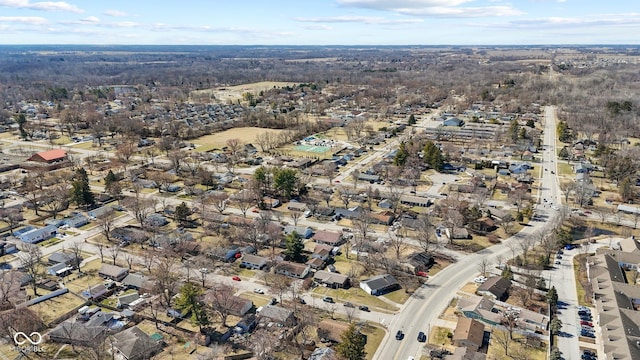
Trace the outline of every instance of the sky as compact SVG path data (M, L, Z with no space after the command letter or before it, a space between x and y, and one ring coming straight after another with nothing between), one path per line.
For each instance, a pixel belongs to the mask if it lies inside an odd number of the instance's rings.
M144 0L79 0L57 1L23 0L0 0L0 44L53 44L246 45L521 45L586 44L640 44L640 0L338 0L184 0L180 1Z

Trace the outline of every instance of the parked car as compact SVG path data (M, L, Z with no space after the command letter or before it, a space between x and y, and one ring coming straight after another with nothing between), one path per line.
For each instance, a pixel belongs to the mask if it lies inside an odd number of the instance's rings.
M322 298L323 301L329 303L334 303L334 301L332 297L331 297L326 296Z
M352 308L356 307L351 303L349 302L345 302L344 305L346 307Z
M260 294L264 294L264 291L263 290L259 288L256 288L252 291L255 293Z
M298 298L299 303L304 305L305 303L306 305L306 301L302 298Z
M402 340L404 337L404 333L400 330L398 330L395 337L398 340Z
M278 303L278 302L276 298L272 298L268 304L270 305L274 305Z
M426 336L424 332L420 331L418 334L417 339L419 342L426 342Z
M428 274L426 272L422 271L417 271L416 274L418 276L428 278Z
M482 276L478 277L477 276L474 280L474 282L480 284L484 283L487 279L486 277Z
M560 260L556 260L555 263L557 265L561 264L561 261Z
M582 320L580 323L581 325L590 326L588 327L593 327L593 324L591 322Z
M362 305L357 308L362 311L368 312L370 311L368 307L363 305Z
M240 277L236 276L234 276L233 275L232 280L237 281L241 281Z

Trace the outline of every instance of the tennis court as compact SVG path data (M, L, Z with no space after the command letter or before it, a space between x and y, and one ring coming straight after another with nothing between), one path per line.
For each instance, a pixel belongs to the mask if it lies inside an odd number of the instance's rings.
M308 145L297 145L295 148L296 150L301 151L316 153L324 153L330 150L332 148L324 146Z

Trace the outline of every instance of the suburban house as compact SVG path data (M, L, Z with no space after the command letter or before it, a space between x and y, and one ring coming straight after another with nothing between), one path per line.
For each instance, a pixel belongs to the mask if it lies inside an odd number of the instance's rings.
M241 265L249 269L258 270L260 270L264 268L267 264L267 259L263 257L255 255L248 254L244 254L242 257L241 261Z
M459 127L461 127L464 123L465 122L456 117L452 117L443 121L442 126Z
M37 153L28 158L28 161L32 161L45 163L49 163L49 164L65 160L67 157L67 151L60 149L53 149L55 150L50 150Z
M467 229L463 227L454 226L453 228L453 232L451 232L449 228L445 228L446 235L451 239L469 239L470 237Z
M130 293L118 297L117 300L116 307L119 309L128 308L133 309L139 306L146 301L143 298L142 299L138 293Z
M109 295L110 294L110 290L106 288L104 284L100 283L92 286L82 292L82 296L90 300L98 300L103 298Z
M369 217L373 223L385 225L391 225L395 219L395 215L393 212L386 210L387 211L382 211L379 213L371 213Z
M63 219L64 224L72 228L79 228L89 223L89 219L85 216L81 214L75 214L74 216L67 218Z
M61 323L48 333L49 339L54 342L82 346L89 346L97 343L105 337L108 329L102 326L87 326L79 322L65 322L67 321Z
M511 285L511 281L504 278L500 276L493 276L488 278L485 282L478 287L477 292L479 295L488 296L497 300L503 300L507 297L509 289Z
M406 257L406 263L408 266L410 271L414 273L420 271L428 271L435 263L434 257L425 252L416 252Z
M400 203L411 207L429 207L432 203L432 201L428 198L419 196L411 195L401 195L400 198Z
M120 281L124 279L128 274L128 269L113 265L107 264L103 264L99 271L98 275L104 278L109 279L116 281Z
M466 347L456 347L454 350L452 355L447 355L445 359L448 360L486 360L487 358L486 354L479 352L473 350Z
M310 267L307 265L286 261L280 261L275 267L275 273L284 275L296 278L301 279L305 278L309 273Z
M463 297L458 301L457 308L464 316L468 318L480 320L490 325L496 325L500 324L502 317L499 313L498 309L495 309L493 300L487 297L475 296L470 296L468 297Z
M398 289L400 286L396 279L392 275L388 274L382 274L360 282L360 286L363 290L369 294L374 295L381 295L388 292Z
M376 175L364 173L358 173L357 177L358 179L359 180L366 181L373 184L373 183L377 183L380 182L381 179L379 175Z
M34 229L22 233L18 233L14 232L16 237L23 242L33 244L46 240L52 237L56 234L57 228L51 225L48 225L42 228Z
M56 264L49 266L46 271L48 275L63 277L69 275L73 269L73 267L65 263L56 263Z
M83 259L79 258L75 258L77 257L73 254L71 254L60 252L55 252L50 255L48 259L48 263L49 265L53 265L63 263L61 264L75 265L77 261L78 263Z
M123 331L113 335L113 345L114 352L125 360L143 360L152 358L157 353L161 351L161 347L160 343L154 340L137 326L134 326Z
M345 288L349 287L349 280L348 276L336 273L325 271L320 270L315 272L314 276L314 280L316 283L324 285L324 286L336 289L339 288Z
M321 259L316 257L312 257L304 264L308 265L311 269L318 270L323 269L325 265L325 261L324 261Z
M311 255L312 258L316 258L321 260L325 263L330 257L332 249L332 248L333 247L325 245L320 244L316 245L312 254Z
M312 238L315 242L319 244L323 244L333 246L337 246L341 245L344 241L341 233L339 232L323 230L319 230L314 234Z
M105 205L89 211L88 210L87 214L90 218L94 219L98 219L110 214L114 213L115 209L110 205Z
M153 283L151 279L145 275L138 273L129 273L122 281L122 285L128 288L135 289L143 292L147 292L153 287Z
M253 306L253 301L246 299L233 295L225 296L225 300L223 306L225 307L229 314L240 317L244 316Z
M306 204L301 202L296 202L292 201L288 203L287 208L288 210L292 211L296 211L303 212L307 210L307 206Z
M257 318L255 314L247 314L242 317L242 319L235 325L234 330L235 332L240 334L250 332L257 324Z
M304 239L307 239L311 237L313 233L313 231L310 227L306 227L289 225L284 227L284 231L285 235L289 235L291 233L296 232L296 234L300 237Z
M474 319L459 317L456 327L453 334L452 341L455 346L466 347L474 351L476 351L483 346L484 332L484 324Z
M286 326L294 326L296 322L293 311L274 305L266 305L262 307L259 313L259 318L263 318L275 323L280 324Z

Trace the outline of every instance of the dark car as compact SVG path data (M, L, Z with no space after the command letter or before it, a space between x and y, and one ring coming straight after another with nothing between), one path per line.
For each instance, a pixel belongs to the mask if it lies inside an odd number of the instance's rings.
M400 330L398 330L395 337L398 340L402 340L404 337L404 333Z
M368 307L363 305L362 305L357 308L362 311L368 312L370 311Z
M419 342L426 342L426 336L424 332L420 331L418 334L417 339Z
M344 305L346 307L352 308L356 307L351 303L349 302L345 302Z
M325 302L330 303L334 303L334 301L332 297L325 296L322 300Z
M587 349L586 349L584 350L583 351L583 355L587 355L589 356L596 357L596 356L595 352Z
M302 305L306 304L306 302L303 298L299 298L298 300L300 304L304 304Z

